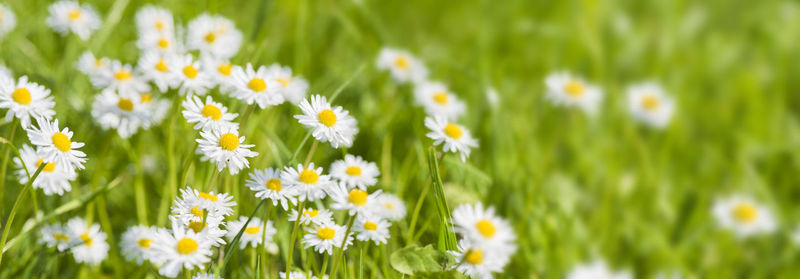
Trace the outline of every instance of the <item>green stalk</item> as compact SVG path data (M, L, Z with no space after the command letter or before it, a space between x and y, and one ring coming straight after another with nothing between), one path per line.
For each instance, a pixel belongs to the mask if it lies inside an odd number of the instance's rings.
M355 220L355 216L350 216L349 219L346 231L342 242L339 249L339 253L334 257L333 265L331 270L330 277L333 279L335 279L337 274L336 273L340 261L342 257L344 257L345 246L346 242Z
M266 251L265 247L267 243L266 242L266 233L267 223L271 212L272 206L270 203L267 203L264 216L263 221L261 232L262 232L261 241L260 245L258 246L259 258L264 259L262 258L266 258L266 254L265 256ZM264 266L260 264L258 272L258 277L260 277L263 272L262 272L260 268Z
M298 215L293 226L293 229L291 233L288 254L287 252L286 271L287 277L290 272L292 264L292 256L297 235L297 231L299 227L300 220L303 213L304 208L306 200L298 203L297 210Z
M39 175L46 165L47 164L42 163L37 169L29 181L28 181L20 192L13 206L7 221L4 227L2 238L0 238L0 263L2 263L2 256L4 253L5 244L12 224L17 211L22 200L26 193L31 187L33 182Z
M0 165L0 204L4 199L6 179L5 181L8 159L10 150L10 146L5 146L3 152L3 158L2 165ZM11 122L11 127L7 139L9 143L13 141L16 129L19 124L19 120L15 117L12 123Z
M323 276L326 274L328 262L329 262L329 254L325 253L324 256L323 263L319 272L320 277L321 276Z
M257 206L234 238L227 247L224 254L224 259L221 265L220 264L215 273L219 279L220 273L224 271L228 263L231 256L235 250L233 250L236 246L244 231L247 227L249 223L255 215L260 207L264 204L266 200L262 200Z
M214 172L211 178L211 180L205 191L207 193L208 193L215 188L214 187L216 181L218 177L220 172L219 169L214 166Z
M442 180L440 175L436 151L433 147L429 148L428 156L430 172L436 204L442 227L440 227L440 234L444 234L444 247L440 247L441 251L456 250L457 248L457 241L454 233L452 229L450 211L445 197Z
M408 234L406 241L407 241L407 246L409 241L412 241L414 234L418 218L421 208L424 203L425 199L430 188L431 181L429 177L424 185L424 186L416 203L412 216L409 229Z

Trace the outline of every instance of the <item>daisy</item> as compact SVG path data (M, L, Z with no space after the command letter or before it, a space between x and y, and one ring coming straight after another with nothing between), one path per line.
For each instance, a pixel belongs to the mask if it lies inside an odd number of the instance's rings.
M10 121L15 117L20 120L20 124L25 128L29 127L31 123L31 118L42 118L51 119L55 114L54 107L55 103L50 95L50 90L41 85L29 81L27 76L21 76L15 84L12 79L5 82L0 82L0 108L4 108L8 109L5 118L6 121Z
M91 78L99 75L110 70L110 66L111 60L107 58L101 57L97 57L90 51L84 51L79 58L77 64L77 68L78 70Z
M0 3L0 39L1 39L16 26L16 17L12 10L6 6Z
M151 245L154 239L157 229L154 227L150 227L139 225L131 227L122 234L122 239L119 244L122 250L122 253L128 261L134 261L140 266L145 260L149 260L152 256L153 251L151 249Z
M309 87L308 83L304 78L297 76L292 76L292 71L290 67L286 66L282 66L276 63L268 67L267 71L267 75L277 82L279 90L286 100L296 105L300 103L305 97Z
M406 214L406 207L404 203L401 199L394 195L389 193L384 193L375 198L375 214L382 218L384 218L393 221L397 221L405 218Z
M229 113L227 108L220 103L214 101L211 96L206 96L205 103L198 97L193 95L186 98L182 105L184 109L182 113L189 123L196 123L193 129L200 130L215 130L238 129L239 124L231 121L239 114L233 113Z
M425 117L425 126L432 131L425 135L433 140L434 140L434 145L439 145L443 143L443 150L446 152L460 153L461 161L466 161L470 154L471 148L475 148L479 145L476 140L472 138L471 134L467 129L460 125L449 121L445 118L441 116Z
M93 85L97 88L103 88L108 90L112 90L129 93L137 93L149 91L149 87L143 78L133 71L131 66L127 64L122 64L120 61L112 60L109 67L105 70L100 72L94 76L90 76Z
M377 182L377 177L380 173L375 163L366 161L359 156L354 156L349 154L345 156L344 160L338 160L331 164L331 177L336 179L349 188L358 188L365 191L367 188L376 184Z
M380 52L377 60L376 67L381 70L389 71L395 81L399 83L414 82L424 81L428 74L428 71L424 64L419 60L406 51L389 48L383 48Z
M603 92L595 86L587 83L581 79L573 76L568 73L555 73L546 77L545 82L547 89L545 97L557 105L571 107L577 107L591 115L596 114L600 103L603 97Z
M140 33L154 33L173 34L174 30L175 30L173 16L170 11L153 5L145 5L137 11L135 18L136 26Z
M162 263L158 271L162 276L173 277L177 276L182 267L190 271L196 268L203 269L205 264L210 262L212 253L211 248L212 242L191 230L188 230L176 222L172 222L172 231L162 230L156 232L155 237L151 245L154 262Z
M381 190L377 190L371 194L363 190L356 188L349 190L343 184L337 184L328 191L333 201L331 208L338 210L347 210L351 216L354 215L362 216L372 214L376 199L381 194Z
M13 83L13 80L12 73L8 68L1 64L0 65L0 85L7 82L9 83Z
M307 227L305 229L307 233L303 236L302 242L305 248L309 248L310 247L320 254L324 253L333 254L334 247L341 247L343 240L344 242L345 227L336 224L332 222L327 222L318 225ZM352 235L348 235L343 249L345 249L352 244Z
M628 104L631 115L637 120L645 124L658 128L663 128L668 124L674 109L674 102L672 98L668 96L660 86L654 83L644 83L631 86L628 90Z
M484 248L474 246L467 241L461 240L458 245L458 251L450 251L457 259L458 263L455 268L463 274L472 278L485 279L489 279L493 277L491 273L502 272L505 263L501 262L492 251Z
M34 189L42 189L45 195L63 195L63 193L71 191L71 187L70 182L77 178L77 174L69 165L60 165L56 163L47 163L37 177L33 184ZM26 144L19 150L22 161L18 158L14 158L14 162L17 168L17 172L18 181L23 185L28 182L28 174L33 175L38 168L43 164L43 158L39 156L33 148Z
M163 93L167 91L170 88L175 88L180 84L179 74L175 65L176 56L172 54L163 54L150 51L152 52L146 52L139 60L137 64L138 69L142 74L142 78L155 84L159 91Z
M301 164L297 164L297 168L285 167L281 174L281 180L286 183L286 187L291 189L292 192L297 195L297 199L301 202L306 200L313 201L325 198L326 195L329 188L335 187L335 183L330 180L330 176L323 174L323 167L317 167L316 169L313 162L306 167Z
M208 158L215 162L219 171L226 167L231 175L234 175L244 168L249 168L249 163L247 158L256 156L259 153L249 150L255 145L249 144L243 144L245 137L239 137L238 130L234 127L227 127L229 128L208 130L200 132L201 138L196 140L198 143L198 149Z
M48 25L63 36L69 34L70 32L74 33L83 40L87 40L93 32L100 28L101 24L101 20L98 14L92 6L88 4L81 5L77 1L63 0L54 3L49 6L49 15L46 21Z
M225 224L223 216L216 214L214 215L208 215L205 219L205 227L203 221L192 221L185 225L185 228L199 234L199 236L209 241L213 247L217 247L226 244L226 242L223 237L229 232L221 227L221 226ZM177 216L169 216L171 222L180 222Z
M72 241L70 249L77 263L86 263L92 265L97 265L107 257L109 246L106 242L107 235L100 230L100 226L97 224L88 225L82 218L76 217L71 219L67 223L66 228L69 236Z
M166 116L171 106L171 101L154 98L152 94L148 92L139 95L140 102L140 106L143 111L147 111L148 113L143 121L145 125L144 129L145 128L149 128L151 126L160 124Z
M219 86L220 90L224 93L229 93L235 90L233 83L233 66L229 60L210 56L203 56L201 59L204 66L203 69L213 82L214 84Z
M712 210L714 216L718 224L725 229L731 229L739 237L745 237L765 233L770 233L776 230L776 223L773 216L767 207L754 201L752 198L743 196L732 196L725 198L720 198L715 201Z
M56 247L59 251L63 251L69 248L72 242L69 234L65 228L59 223L48 225L43 226L40 231L40 236L39 242L44 244L48 247Z
M318 210L313 208L305 208L303 211L302 216L300 216L300 224L307 226L312 224L316 225L333 222L332 216L332 212L326 209L322 208ZM294 222L298 220L297 218L298 212L297 210L292 210L288 216L288 221Z
M38 147L37 152L44 158L44 162L52 162L58 165L71 166L78 169L84 169L83 165L86 161L86 154L76 149L84 146L84 143L72 141L73 132L69 131L67 127L59 131L58 126L58 120L56 119L52 122L41 118L37 118L38 127L30 127L26 129L30 142Z
M438 82L422 82L415 87L414 92L416 102L420 105L422 105L428 115L435 116L440 115L450 120L454 120L461 116L465 111L465 104L442 83Z
M314 95L308 100L303 100L299 106L303 112L303 114L293 116L298 120L300 124L312 129L312 135L318 140L322 142L330 142L331 146L335 148L352 146L355 135L358 133L357 122L349 113L340 106L332 107L323 96Z
M484 208L480 202L473 205L465 204L460 206L452 211L454 230L470 241L474 246L493 250L497 252L501 255L509 255L514 253L516 249L514 242L516 237L510 224L505 220L495 215L495 211L493 207Z
M621 279L629 279L633 278L629 272L625 271L613 271L609 268L605 262L599 260L587 264L583 264L573 267L572 271L567 275L566 279L591 279L598 278Z
M206 55L211 55L226 59L235 55L238 51L242 43L242 33L237 29L232 21L221 16L204 13L188 23L187 45L190 50L197 50Z
M128 138L137 132L140 128L149 127L149 115L151 112L144 109L142 105L140 95L136 93L126 92L117 92L110 90L104 90L102 93L95 96L95 100L92 105L92 116L104 130L115 129L121 138Z
M172 54L183 53L184 48L181 44L179 40L176 39L174 34L170 32L141 32L140 30L137 42L137 47L143 52L153 52L161 54Z
M277 231L271 221L267 221L266 230L261 231L264 227L264 224L260 218L253 217L248 224L239 240L240 245L240 249L245 249L249 245L254 248L255 248L262 243L262 233L265 240L268 242L272 241L272 237ZM236 236L248 220L247 216L241 216L239 220L230 222L228 229L227 238L232 241Z
M285 184L280 177L280 169L267 168L263 170L256 170L252 173L250 175L246 182L247 187L256 192L255 197L263 199L268 199L272 200L274 206L280 203L284 210L288 210L289 205L295 203L294 197L296 194L292 192L291 188L287 188Z
M211 78L203 71L200 63L193 60L192 54L187 54L183 56L177 56L175 59L175 67L179 74L177 74L180 85L179 91L180 95L189 95L194 94L201 95L205 95L210 87L214 87Z
M372 216L358 218L355 226L354 231L358 233L355 238L360 241L373 241L376 245L385 244L390 236L389 228L392 224L378 217Z
M172 213L180 220L182 224L187 225L191 222L202 222L205 214L206 216L206 223L214 226L218 225L217 219L221 222L223 217L233 214L233 208L237 203L233 201L233 197L225 193L217 193L212 191L207 193L198 191L198 190L187 187L180 190L181 197L175 200L172 207Z
M249 105L256 104L263 109L267 107L282 104L284 101L284 95L281 94L282 83L271 77L266 67L260 65L256 71L249 62L245 68L238 66L234 66L232 71L232 85L234 89L231 93L231 96L244 101Z

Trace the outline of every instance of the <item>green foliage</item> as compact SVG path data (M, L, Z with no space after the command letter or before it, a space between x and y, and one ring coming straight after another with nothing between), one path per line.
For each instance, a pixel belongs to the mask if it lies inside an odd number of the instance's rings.
M390 259L392 267L399 272L408 275L413 275L421 273L443 272L456 263L454 256L446 252L440 251L432 247L432 245L427 245L421 248L417 245L413 245L394 251L391 255Z

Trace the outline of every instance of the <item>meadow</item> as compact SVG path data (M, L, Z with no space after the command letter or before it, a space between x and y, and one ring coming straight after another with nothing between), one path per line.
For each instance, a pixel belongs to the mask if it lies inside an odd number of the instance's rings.
M483 204L509 223L515 249L494 278L591 278L575 275L575 267L601 260L621 278L800 278L800 211L797 207L800 129L797 39L800 34L800 5L793 1L488 1L394 1L352 0L242 1L214 0L186 1L83 1L96 9L103 23L87 38L58 34L47 23L49 0L5 0L0 2L15 13L17 25L0 39L0 65L51 90L59 128L68 127L88 159L63 195L48 195L19 180L14 159L24 144L32 145L18 119L0 120L2 179L0 206L4 248L0 262L0 278L164 278L158 263L129 261L119 244L125 231L136 224L171 229L172 205L186 187L229 194L236 203L224 221L267 217L277 229L270 242L240 250L238 244L214 247L203 269L183 269L178 277L191 278L203 270L224 278L277 278L287 270L341 278L468 278L456 267L472 260L450 253L464 236L454 225L453 210L463 205ZM305 112L293 102L264 107L248 104L213 86L206 94L237 115L238 133L257 155L245 159L250 164L234 175L201 158L196 140L202 137L181 112L186 98L177 87L151 95L166 104L163 119L124 138L114 129L102 129L92 107L101 90L76 66L85 51L135 66L142 56L135 13L148 4L170 11L178 27L207 12L231 19L242 35L241 46L229 60L232 65L268 66L278 62L309 82L303 100L319 94L334 106L341 106L358 122L351 146L338 148L318 139L294 117ZM288 216L298 203L286 210L256 196L245 184L253 170L315 165L329 172L333 163L350 153L375 164L380 173L370 191L397 195L408 209L404 217L392 222L386 244L357 241L342 253L321 254L299 243L305 234ZM417 104L415 83L399 81L375 63L386 47L406 50L428 67L428 79L443 82L466 106L457 121L479 143L465 159L433 142L425 122L430 113ZM42 227L77 217L98 225L107 237L108 253L99 264L77 263L68 250L43 244ZM643 123L629 113L629 86L646 81L657 83L674 101L674 111L663 128ZM553 104L546 78L566 71L603 91L594 114L568 104ZM753 218L768 218L770 229L748 231L747 224L726 225L714 212L720 200L741 195L757 204ZM333 210L333 220L343 228L356 217L344 210ZM330 198L307 202L319 208L330 206L333 193ZM37 165L28 175L41 172L47 164Z

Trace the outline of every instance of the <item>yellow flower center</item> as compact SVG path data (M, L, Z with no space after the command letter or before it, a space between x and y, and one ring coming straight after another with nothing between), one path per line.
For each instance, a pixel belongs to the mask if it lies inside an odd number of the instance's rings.
M132 78L132 73L124 69L119 71L114 74L114 78L119 81L126 81Z
M490 221L486 219L481 219L483 220L478 221L475 225L480 234L487 238L490 238L494 236L496 232L496 228L491 221Z
M64 134L60 132L55 132L51 139L53 143L54 146L59 150L63 152L65 152L71 150L71 140Z
M403 70L407 70L409 67L409 63L408 59L404 56L400 56L395 59L394 63L396 67L401 69Z
M53 233L53 238L58 241L62 241L65 242L69 240L69 237L67 235L59 233Z
M438 92L433 95L433 100L437 103L441 105L446 105L448 101L448 94L445 92Z
M282 184L280 180L276 178L271 178L273 179L269 179L266 183L266 187L270 190L275 191L281 191L282 187Z
M188 228L192 229L194 232L199 233L202 231L203 227L202 222L200 221L193 221L189 223Z
M204 36L204 40L208 43L213 43L216 39L216 35L213 33L209 33Z
M142 238L138 240L137 243L141 248L149 248L151 244L152 240L146 238Z
M388 209L392 209L394 208L394 204L390 203L385 203L384 207Z
M217 195L211 194L204 192L200 192L198 196L201 198L212 201L213 202L217 201L218 199Z
M318 181L319 177L319 176L316 172L316 171L309 169L304 169L299 175L299 180L302 182L306 184L314 184Z
M82 14L81 10L80 9L76 9L68 13L68 18L71 20L76 20L80 18Z
M257 226L250 226L252 227L247 227L245 230L246 233L251 234L257 234L260 230L261 229Z
M166 72L170 69L169 68L166 62L162 59L156 64L155 69L161 72Z
M164 29L165 26L163 22L159 20L155 22L155 28L160 31Z
M16 88L12 93L12 99L16 102L23 105L29 105L32 99L30 92L27 88Z
M103 60L101 59L95 59L95 66L99 68L100 67L104 65L105 64Z
M199 217L203 217L204 215L204 211L199 209L199 207L198 206L195 206L191 209L191 213L196 216Z
M324 110L318 114L318 118L320 122L324 125L328 127L332 127L337 121L337 117L335 113L330 109L326 109Z
M345 172L347 175L354 176L361 176L362 172L360 167L356 166L351 166L347 168Z
M43 169L43 171L48 172L53 172L55 168L55 163L49 162L51 163L47 163ZM37 161L36 166L37 168L40 167L43 162L43 159L41 158Z
M214 120L218 120L222 118L222 113L220 109L216 106L211 104L207 104L202 108L201 113L206 117L210 117ZM237 146L238 144L238 138L237 140Z
M585 90L583 84L577 81L570 81L565 85L564 89L568 95L575 98L580 97L583 95Z
M223 148L222 149L226 150L231 151L235 150L239 145L240 144L239 140L237 136L231 133L225 133L220 137L219 142L219 146Z
M454 139L458 139L462 137L463 133L462 129L457 125L456 124L448 123L443 130L444 133L449 137Z
M758 213L756 208L752 204L746 203L740 203L734 207L733 212L734 216L736 220L742 223L750 223L756 220Z
M133 110L134 106L132 100L125 98L121 98L118 100L117 107L121 109L129 112Z
M140 98L141 102L144 103L150 103L148 102L152 101L152 97L153 97L151 93L143 93Z
M368 195L366 191L363 191L358 189L354 189L349 192L348 199L348 201L354 204L359 206L363 206L367 203L367 199Z
M86 232L82 234L81 233L80 237L82 241L83 241L86 246L91 246L93 242L92 238L89 236L88 232Z
M198 74L198 70L192 65L188 65L183 68L183 72L185 76L191 79L194 79Z
M190 254L197 250L198 248L198 243L194 240L190 238L185 237L178 241L177 246L177 251L181 254L185 255Z
M377 224L373 222L368 221L364 223L363 227L365 230L374 231L377 229Z
M641 103L642 107L649 111L653 111L659 107L660 103L659 99L654 95L652 94L647 94L641 99Z
M217 69L219 73L225 76L230 76L232 68L232 64L228 63L221 63L223 64L219 65Z
M335 235L335 230L331 228L327 227L323 227L323 228L318 229L317 234L320 239L327 240L333 239Z
M483 253L481 249L472 249L467 252L467 253L465 257L465 261L473 265L477 265L482 263L483 261Z
M169 43L165 38L164 40L163 38L159 40L158 43L157 43L160 48L165 49L169 47Z
M276 81L280 83L281 83L282 87L284 87L284 88L288 86L292 79L290 78L276 78Z
M262 92L266 90L267 86L265 81L261 78L254 78L249 81L248 86L250 89L256 92Z
M318 216L319 212L318 210L314 209L310 210L305 210L303 214L313 218L314 217Z

